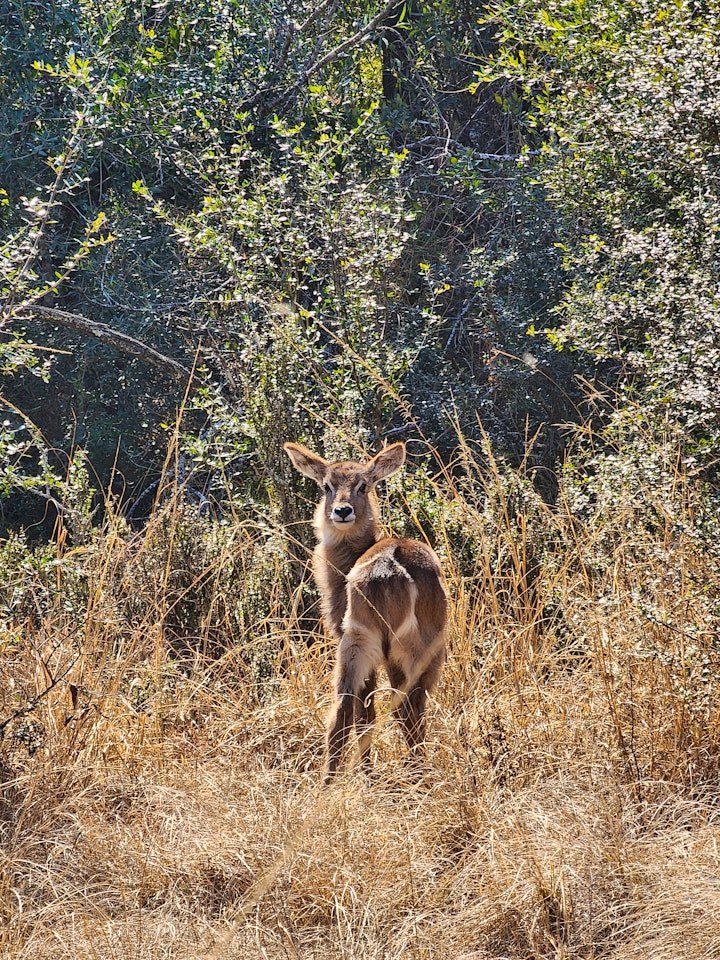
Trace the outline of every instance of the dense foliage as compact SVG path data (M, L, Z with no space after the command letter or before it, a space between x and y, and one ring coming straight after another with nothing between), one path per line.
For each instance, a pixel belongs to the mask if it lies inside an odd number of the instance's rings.
M185 419L183 427L201 438L212 432L211 472L231 460L276 476L280 435L327 435L328 445L346 446L352 436L372 445L415 420L425 436L441 445L453 416L475 433L476 410L499 444L518 461L527 436L545 422L562 419L561 391L517 358L527 346L528 318L545 323L560 277L542 194L516 164L519 137L490 92L469 93L475 70L491 51L493 29L480 21L481 6L428 5L231 3L83 4L69 0L55 5L10 3L3 15L2 127L10 132L0 155L3 196L3 323L12 378L3 392L18 410L8 417L6 488L51 489L60 509L68 459L78 445L89 454L101 488L130 486L132 501L162 470L163 423L173 423L186 386L169 366L160 367L68 324L57 309L131 337L197 371L188 399L205 413ZM11 525L28 516L26 500L5 502ZM551 441L541 458L548 467L558 450Z
M718 435L718 294L717 285L720 200L718 193L718 8L713 4L684 3L653 4L640 1L617 5L599 3L511 4L499 12L505 43L495 68L516 79L524 93L516 114L527 132L535 131L541 142L540 173L558 217L558 240L568 281L552 337L597 359L625 388L634 382L652 423L668 422L685 433L692 451L716 456Z
M449 459L455 422L469 439L486 430L499 453L534 467L543 496L556 496L555 470L567 441L559 425L591 419L596 432L633 429L621 411L642 409L643 431L683 434L691 461L706 469L715 459L718 434L717 253L717 13L712 5L585 2L485 4L259 3L80 3L66 0L52 5L10 2L2 15L1 145L4 368L7 417L2 440L5 511L10 527L39 515L17 490L32 490L63 512L70 464L80 448L97 471L96 488L126 495L135 516L150 508L136 500L162 472L166 435L185 396L183 424L200 485L228 481L255 498L259 479L285 475L278 449L284 436L323 438L330 452L339 452L358 439L371 448L390 435L422 436ZM586 403L607 386L610 400Z
M165 476L185 482L191 499L213 512L278 510L286 522L297 517L280 446L286 437L311 438L333 455L402 435L417 458L434 449L439 462L457 461L457 435L527 469L542 497L555 501L562 469L566 495L583 504L612 499L618 475L664 480L664 444L679 450L689 473L712 471L718 444L717 241L717 10L693 3L525 2L508 4L278 2L9 3L2 14L1 141L3 390L6 412L1 438L3 505L8 529L61 517L82 540L101 494L120 497L130 518L146 516ZM177 430L182 438L179 462L165 464L165 450Z

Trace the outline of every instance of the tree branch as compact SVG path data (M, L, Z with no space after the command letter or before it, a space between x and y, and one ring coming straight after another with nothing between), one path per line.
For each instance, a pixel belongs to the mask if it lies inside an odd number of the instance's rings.
M378 14L361 29L352 36L336 47L306 70L306 78L323 67L339 58L342 54L358 45L386 19L397 5L397 0L390 0Z
M187 380L192 374L191 370L179 362L165 355L127 334L114 330L106 324L90 320L80 315L53 308L34 305L24 305L13 310L11 315L35 315L47 320L55 322L82 335L91 337L118 350L143 360L169 373L179 379Z
M311 75L336 60L349 50L357 46L389 17L397 5L398 0L389 0L379 13L364 26L321 58L315 59L322 37L318 38L310 60L297 79L266 105L266 111L272 110L300 91ZM270 84L265 84L250 98L241 104L241 110L246 111L254 108L261 103L264 98L276 90L277 82ZM321 14L329 8L331 14L334 10L334 4L324 0L303 24L291 31L292 36L301 36L303 31ZM282 47L286 58L289 46L286 41ZM289 34L284 38L287 42Z

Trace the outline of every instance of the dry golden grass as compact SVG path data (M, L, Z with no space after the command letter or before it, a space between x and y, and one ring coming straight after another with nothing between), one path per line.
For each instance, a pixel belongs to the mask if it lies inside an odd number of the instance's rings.
M327 790L319 787L332 652L319 636L309 646L290 602L282 599L283 569L257 531L238 522L213 549L190 556L185 571L174 568L166 545L187 536L189 518L173 507L135 537L116 523L82 551L68 552L41 572L22 574L25 600L7 613L1 637L0 722L5 721L0 802L0 949L16 960L150 960L156 958L342 958L346 960L479 960L483 958L592 958L673 960L720 957L720 851L718 665L714 583L705 550L692 536L689 505L683 520L646 527L631 500L604 520L596 514L580 525L561 504L552 512L494 470L477 502L447 484L437 491L436 529L454 599L449 662L430 711L429 759L422 780L407 776L402 738L387 718L387 694L381 702L371 778L351 770ZM202 582L205 612L179 649L177 609ZM263 615L254 620L247 592L269 577ZM244 598L243 635L229 611ZM218 533L197 520L197 542ZM212 629L233 633L223 651Z

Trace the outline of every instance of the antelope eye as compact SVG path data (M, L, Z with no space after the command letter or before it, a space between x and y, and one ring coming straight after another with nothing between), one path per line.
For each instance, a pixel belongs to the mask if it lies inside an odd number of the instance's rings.
M357 491L360 494L365 494L367 490L367 484L364 482L358 486Z

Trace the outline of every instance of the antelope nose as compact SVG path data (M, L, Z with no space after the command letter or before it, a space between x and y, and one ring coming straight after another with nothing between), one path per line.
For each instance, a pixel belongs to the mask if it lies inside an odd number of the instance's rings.
M345 520L352 512L352 507L348 506L343 506L335 508L334 512L341 520Z

